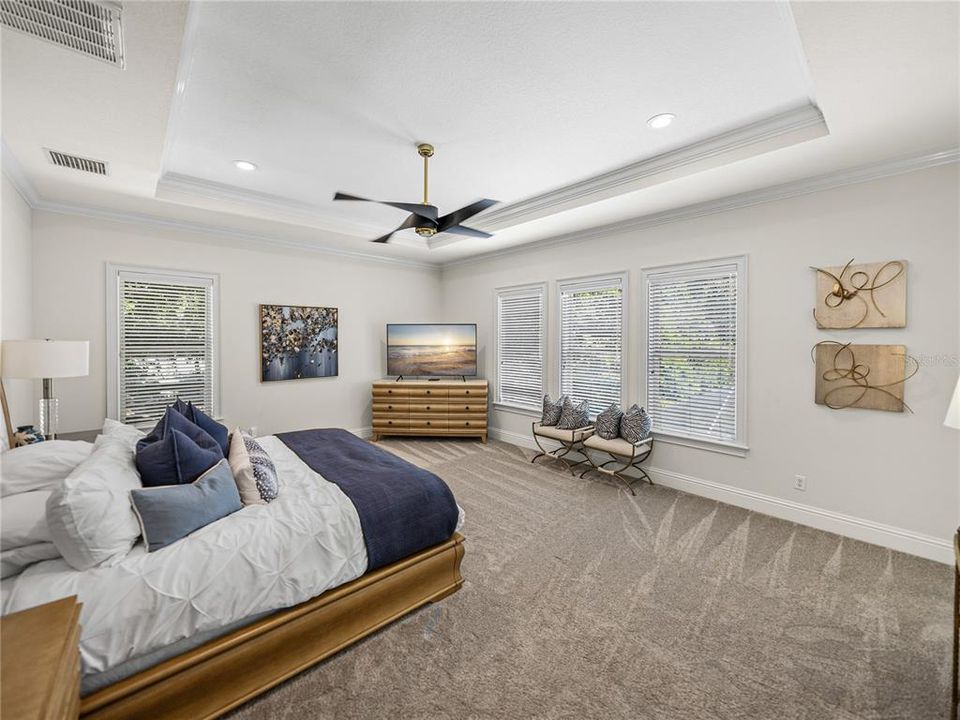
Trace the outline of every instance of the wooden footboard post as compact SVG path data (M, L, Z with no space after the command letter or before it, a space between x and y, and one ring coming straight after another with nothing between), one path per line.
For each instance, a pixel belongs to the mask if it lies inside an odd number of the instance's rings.
M203 720L219 716L425 604L435 602L457 591L464 583L459 569L464 552L464 537L458 533L445 542L370 573L293 608L276 613L81 699L81 718L95 720L129 720L144 718L155 720Z

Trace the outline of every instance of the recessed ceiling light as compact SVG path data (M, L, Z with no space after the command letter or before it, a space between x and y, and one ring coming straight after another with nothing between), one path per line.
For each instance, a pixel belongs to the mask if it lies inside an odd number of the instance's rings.
M667 127L672 123L676 116L671 113L662 113L654 116L648 119L647 124L654 129L661 129Z
M243 160L238 160L233 163L238 169L246 171L252 171L257 169L257 165L249 161Z

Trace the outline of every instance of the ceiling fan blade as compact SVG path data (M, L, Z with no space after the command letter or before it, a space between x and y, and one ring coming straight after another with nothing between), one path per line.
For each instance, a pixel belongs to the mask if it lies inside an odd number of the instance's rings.
M459 225L471 217L498 203L498 201L487 199L482 199L478 201L439 218L437 232L443 232L447 231L454 226Z
M372 242L381 243L385 243L396 233L403 230L414 227L418 224L418 216L411 214L407 218L401 225L389 233L379 238L370 241Z
M374 200L339 192L335 192L334 200L342 200L372 202L389 206L409 212L429 220L437 220L438 215L438 211L437 207L429 204L407 203L394 202Z
M460 225L455 225L445 229L441 232L452 233L472 237L487 238L492 237L492 234L464 226Z

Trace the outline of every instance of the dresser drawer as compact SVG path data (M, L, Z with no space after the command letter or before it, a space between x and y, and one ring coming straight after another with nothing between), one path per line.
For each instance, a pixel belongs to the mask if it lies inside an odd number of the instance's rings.
M447 425L448 429L453 430L473 429L477 430L481 430L487 427L486 417L477 417L479 418L467 419L449 419Z
M448 411L448 401L444 398L413 398L409 404L409 412L416 414L430 413L434 413L438 412L446 414Z
M374 398L372 409L374 414L388 413L397 414L407 414L410 410L410 404L404 399L395 401L390 399L378 398Z
M474 401L470 402L451 401L448 404L449 413L481 413L486 414L487 410L486 404Z
M405 387L387 387L375 386L373 389L373 398L388 398L401 397L406 398L410 396L411 388Z
M447 399L449 391L447 389L439 388L409 388L410 398L424 399L428 398Z
M480 399L482 400L486 398L487 394L487 389L483 387L468 387L464 388L449 389L449 397L452 399L470 399L475 400Z
M437 419L431 418L415 419L411 418L409 427L412 429L419 429L436 431L437 430L445 430L448 425L448 421L445 416Z
M373 429L380 429L393 427L400 428L409 428L411 424L410 418L386 418L374 417L373 422Z

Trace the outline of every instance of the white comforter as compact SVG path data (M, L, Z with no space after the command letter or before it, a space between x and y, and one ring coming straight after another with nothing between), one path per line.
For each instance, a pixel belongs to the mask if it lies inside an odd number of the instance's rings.
M204 528L162 550L148 554L139 543L119 565L83 571L74 570L61 559L43 562L29 567L4 588L4 614L74 594L83 602L81 650L84 674L97 673L197 633L216 629L259 613L289 607L362 575L368 563L357 511L340 489L315 473L278 439L271 436L258 439L276 464L281 485L280 497L268 505L249 506Z

